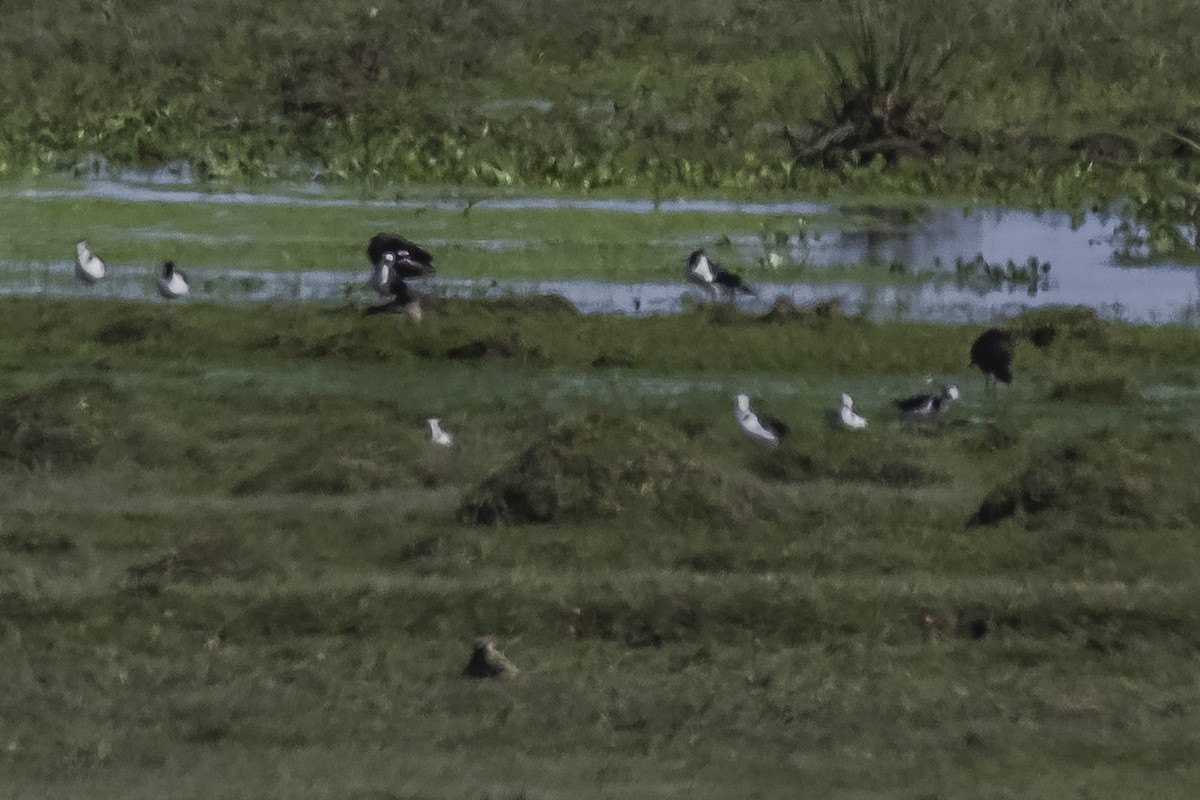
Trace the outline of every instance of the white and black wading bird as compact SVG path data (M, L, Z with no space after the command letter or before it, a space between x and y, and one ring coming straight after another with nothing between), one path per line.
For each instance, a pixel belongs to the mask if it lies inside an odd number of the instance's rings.
M85 284L92 285L104 277L106 272L105 266L101 259L94 255L89 248L86 241L81 241L76 244L75 274Z
M439 418L429 418L427 421L430 429L432 442L443 447L448 447L452 445L454 440L452 435L441 427L441 422Z
M186 274L175 268L174 262L169 260L164 263L161 273L156 282L156 286L159 293L163 298L170 300L177 299L189 293L189 284Z
M837 410L830 412L830 422L836 427L851 429L864 429L869 425L866 418L856 413L853 409L853 401L850 395L843 392L840 397L840 405Z
M752 295L757 293L745 283L740 276L723 268L714 261L708 258L703 249L697 249L687 257L685 274L688 280L707 289L716 297L723 291L732 297L739 292Z
M748 435L757 440L776 446L789 432L789 427L779 419L766 414L760 415L751 411L749 395L739 393L736 397L735 416L739 424Z
M894 404L904 417L913 419L930 417L940 414L947 410L952 402L958 400L960 396L959 389L955 385L951 384L943 386L941 392L936 394L921 394L906 398L893 400Z
M427 277L435 273L432 255L422 247L396 234L380 233L371 238L367 248L367 255L373 269L371 283L378 293L390 302L367 309L366 313L379 313L402 310L417 322L421 319L421 313L419 303L406 284L407 279Z

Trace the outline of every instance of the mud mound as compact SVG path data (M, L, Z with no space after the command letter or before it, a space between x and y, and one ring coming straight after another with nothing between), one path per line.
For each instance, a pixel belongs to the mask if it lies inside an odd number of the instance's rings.
M1098 529L1119 525L1146 523L1169 525L1193 525L1200 519L1200 490L1189 477L1170 467L1188 462L1197 444L1193 438L1181 433L1158 434L1137 439L1109 430L1033 453L1025 470L990 491L969 523L973 525L994 525L1011 518L1022 519L1029 528L1054 526L1060 529L1083 527Z
M461 521L479 524L519 524L615 517L627 512L658 514L680 519L737 522L773 514L770 501L748 487L734 486L724 477L681 451L682 435L613 415L591 414L581 419L568 419L556 424L467 494L458 512Z

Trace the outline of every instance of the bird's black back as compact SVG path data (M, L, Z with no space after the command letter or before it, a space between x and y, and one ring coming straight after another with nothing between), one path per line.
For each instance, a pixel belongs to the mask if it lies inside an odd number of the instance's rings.
M405 277L417 277L430 274L434 271L433 264L433 256L425 249L401 236L391 233L381 232L372 237L368 244L367 255L372 266L378 266L387 251L398 255L394 266L399 272L412 271ZM407 254L401 257L401 253Z
M1014 347L1012 335L1005 330L992 328L980 335L973 344L970 352L971 364L979 367L983 372L994 375L996 379L1004 383L1010 383L1012 379L1011 366Z
M739 291L749 294L754 294L754 291L744 283L743 279L738 275L720 267L710 260L714 270L714 282L732 291Z
M767 430L774 434L777 438L781 440L787 436L790 432L789 426L779 419L773 416L759 413L758 417L760 424Z
M911 413L933 402L934 411L939 407L940 396L935 396L927 394L922 394L906 398L893 400L896 409L897 408L904 413Z

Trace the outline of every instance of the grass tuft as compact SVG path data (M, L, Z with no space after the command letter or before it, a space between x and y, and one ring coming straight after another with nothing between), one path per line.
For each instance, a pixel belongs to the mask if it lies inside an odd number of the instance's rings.
M106 399L113 395L112 385L104 381L85 382L63 381L44 388L16 394L0 399L0 463L9 461L30 469L61 469L88 463L95 459L107 431Z

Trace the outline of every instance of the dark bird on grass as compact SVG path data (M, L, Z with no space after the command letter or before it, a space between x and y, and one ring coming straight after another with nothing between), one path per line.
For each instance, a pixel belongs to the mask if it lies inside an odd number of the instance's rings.
M748 435L757 440L772 445L777 445L790 431L789 427L779 419L765 414L757 414L750 409L750 400L748 395L739 393L736 397L735 416L739 424Z
M106 270L104 262L92 253L85 241L79 241L76 246L75 274L85 284L92 285L105 276Z
M1012 335L1007 331L1001 329L993 328L987 330L976 339L970 350L970 365L976 366L984 373L989 385L993 379L1009 385L1012 380L1011 364L1013 358L1014 344Z
M173 261L166 261L163 266L161 274L156 282L157 290L162 297L169 300L176 299L189 293L189 284L186 274L176 269Z
M380 233L371 238L367 248L367 256L374 270L373 283L380 293L386 295L394 294L390 289L392 281L426 277L434 274L433 257L427 250L399 235L387 233Z
M389 299L388 303L367 310L367 313L381 313L402 310L414 321L421 321L421 312L419 304L406 285L406 280L430 276L435 272L432 255L422 247L396 234L380 233L371 238L367 248L367 255L373 269L371 284L381 296Z
M702 249L697 249L687 257L685 274L688 280L706 288L716 296L723 291L731 297L738 292L752 295L756 294L752 288L745 284L740 276L723 268L713 260L709 259Z
M497 648L495 640L491 637L482 637L476 640L471 657L463 672L464 677L479 678L505 678L514 677L519 674L519 670Z
M960 394L958 389L954 384L943 386L941 392L936 394L921 394L906 398L894 400L894 404L905 418L926 418L935 416L947 410L951 402L959 399Z

